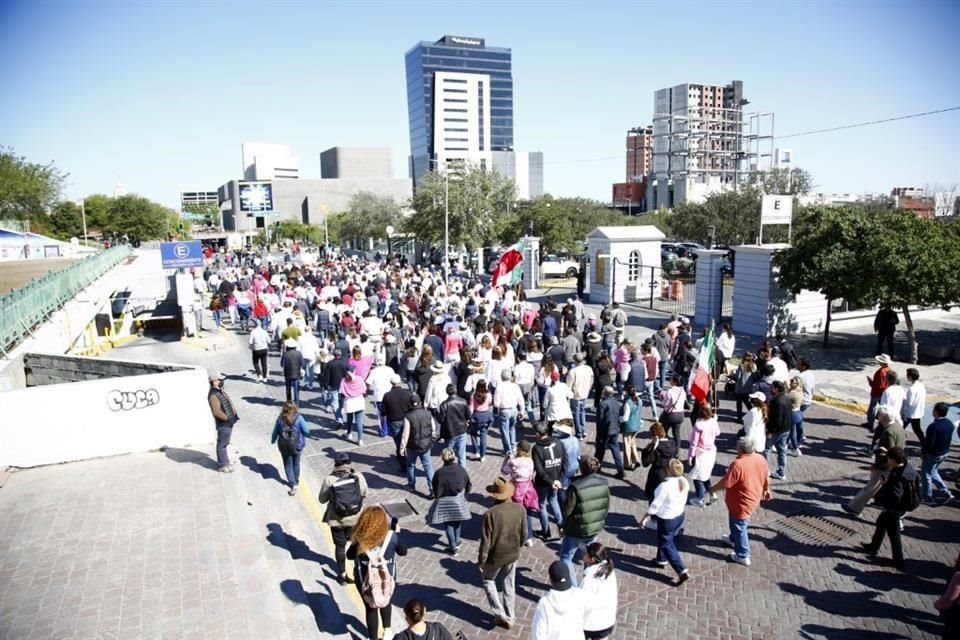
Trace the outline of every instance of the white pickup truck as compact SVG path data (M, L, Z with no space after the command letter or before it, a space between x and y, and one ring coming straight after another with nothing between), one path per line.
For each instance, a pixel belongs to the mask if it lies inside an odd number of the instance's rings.
M573 278L577 276L579 271L579 263L569 258L564 258L551 254L542 257L540 268L541 277L558 277Z

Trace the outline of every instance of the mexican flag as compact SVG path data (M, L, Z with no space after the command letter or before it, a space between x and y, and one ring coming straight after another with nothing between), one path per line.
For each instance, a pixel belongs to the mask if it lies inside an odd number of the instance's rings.
M691 393L696 400L702 404L704 403L709 395L711 383L711 375L714 367L715 351L715 340L713 327L711 326L703 340L698 356L697 366L691 388Z
M524 242L520 241L512 246L501 256L496 269L492 277L492 287L503 285L511 287L521 281L523 273L523 252L526 247Z

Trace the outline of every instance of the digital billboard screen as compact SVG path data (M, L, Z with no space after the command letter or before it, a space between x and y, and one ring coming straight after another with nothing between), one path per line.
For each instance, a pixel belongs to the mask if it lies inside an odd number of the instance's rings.
M247 213L256 213L269 212L273 210L272 184L269 182L240 182L239 188L240 211Z

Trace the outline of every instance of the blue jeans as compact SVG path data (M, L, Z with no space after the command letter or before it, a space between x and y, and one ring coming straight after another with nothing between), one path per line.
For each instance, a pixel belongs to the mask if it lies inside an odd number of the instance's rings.
M677 533L683 526L685 518L685 514L681 514L673 519L667 519L657 518L657 531L658 549L656 559L657 562L668 562L678 575L686 571L686 568L682 561L675 545L675 537Z
M771 434L768 441L768 450L775 448L777 453L777 469L776 473L781 475L786 476L786 457L787 445L790 434L789 430L778 434Z
M292 401L295 405L299 406L300 396L299 392L300 390L300 379L294 379L292 380L285 380L286 388L286 401Z
M579 554L581 545L586 546L595 541L595 536L587 538L579 538L571 536L564 536L561 543L561 548L559 554L559 559L568 565L570 573L572 586L576 587L579 586L575 561Z
M660 360L658 363L658 376L657 380L658 386L657 391L662 390L666 387L667 365L666 360Z
M729 514L730 540L734 546L735 553L742 558L750 558L750 552L748 534L748 527L749 519L738 519Z
M792 411L791 430L789 440L789 448L796 450L804 442L804 438L803 413L800 409Z
M407 467L407 457L400 454L400 447L404 423L401 421L389 422L389 432L395 443L395 454L402 470L405 471Z
M621 474L624 473L624 465L623 454L620 443L620 433L617 427L615 426L611 428L599 429L596 437L595 452L595 458L602 464L607 449L611 452L617 472Z
M493 422L493 416L492 411L475 412L471 418L471 431L470 433L474 452L481 457L485 457L487 449L488 431Z
M359 411L348 414L348 419L357 435L358 440L358 444L362 444L363 436L363 431L364 411Z
M294 454L288 454L281 452L285 472L288 482L291 487L296 487L299 483L301 455L301 451L298 451Z
M586 411L585 406L586 400L581 400L571 399L570 404L571 410L573 417L575 432L575 436L579 438L585 437L586 433Z
M453 450L461 467L465 468L466 462L466 453L467 435L466 433L462 433L451 438L448 443L448 447Z
M419 458L426 476L428 493L432 495L433 491L432 484L434 473L432 466L431 455L431 451L416 452L408 449L406 453L407 467L406 469L408 484L411 489L415 489L415 481L416 463Z
M498 423L500 430L504 452L504 456L512 455L516 450L517 445L516 440L516 432L515 428L518 414L517 409L501 409L499 413L499 419Z
M305 382L306 388L311 388L314 384L316 382L315 361L304 359L304 368L306 376Z
M657 406L655 386L656 380L652 380L648 381L645 381L645 389L651 411L651 420L656 423L658 418L657 411ZM642 406L641 408L641 417L642 415Z
M338 425L342 425L344 422L344 418L342 410L343 402L338 390L334 389L330 393L329 401L334 415L335 421Z
M461 541L460 533L461 527L461 522L445 523L445 529L449 548L453 549L461 545Z
M222 318L222 312L217 310L213 310L212 313L214 323L216 328L220 329Z
M389 432L389 426L382 402L375 402L379 423L379 436L386 436Z
M871 396L868 409L866 416L866 420L868 428L871 433L874 432L876 411L880 401L880 396Z
M933 484L942 492L949 494L948 487L939 474L938 467L947 459L947 454L940 455L923 454L921 468L922 496L923 500L932 500L933 496Z
M226 426L218 426L216 429L217 434L216 447L218 469L229 465L229 460L227 448L230 442L232 434L232 427Z
M558 498L558 490L552 486L548 487L536 485L540 508L539 513L541 525L541 532L548 536L550 530L549 526L548 507L552 512L559 527L563 520L562 512L559 505Z

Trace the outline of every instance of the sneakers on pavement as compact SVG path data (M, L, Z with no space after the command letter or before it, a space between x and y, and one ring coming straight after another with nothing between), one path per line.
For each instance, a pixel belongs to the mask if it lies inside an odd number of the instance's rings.
M841 506L842 510L849 514L856 516L859 516L859 512L858 512L851 507L846 503L842 503Z
M740 564L744 566L751 566L751 561L749 557L741 557L735 553L731 553L727 558L731 561Z
M690 577L688 571L683 571L677 578L673 586L678 587L685 583Z

